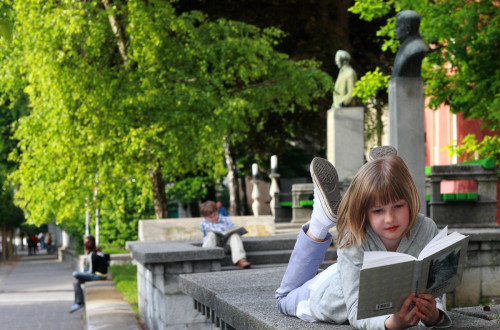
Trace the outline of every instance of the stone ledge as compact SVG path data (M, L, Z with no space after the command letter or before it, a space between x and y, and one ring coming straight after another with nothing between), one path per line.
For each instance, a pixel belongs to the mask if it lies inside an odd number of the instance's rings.
M461 314L474 317L483 319L491 321L495 324L498 324L498 328L500 328L500 305L490 305L489 310L485 310L484 306L479 306L459 308L455 308L451 311Z
M469 243L474 242L500 242L500 225L495 227L485 228L466 228L468 227L460 228L448 228L448 233L456 231L464 235L470 235Z
M202 237L200 229L200 224L204 218L196 217L194 218L180 218L164 219L140 220L138 226L138 241L180 241L197 240L201 241ZM264 215L260 216L228 216L236 226L245 226L248 232L247 236L273 236L275 233L275 225L273 216L269 215Z
M156 263L169 263L183 261L214 260L219 260L223 258L225 253L223 248L204 248L184 242L160 241L154 242L128 242L127 247L131 252L134 260L143 264Z
M306 323L296 318L282 315L277 311L274 295L275 291L279 286L286 267L276 267L270 268L232 271L200 274L187 274L179 276L181 290L195 300L198 310L216 323L225 323L236 329L302 329L306 328L311 329L354 329L349 325L335 325L324 323ZM484 319L454 312L449 312L453 323L452 327L447 329L498 329L500 325ZM423 327L413 327L412 329L423 329Z
M90 330L99 329L119 329L142 330L142 328L137 321L136 316L130 305L124 300L122 296L115 287L114 283L110 280L104 280L102 281L93 281L85 283L85 328Z

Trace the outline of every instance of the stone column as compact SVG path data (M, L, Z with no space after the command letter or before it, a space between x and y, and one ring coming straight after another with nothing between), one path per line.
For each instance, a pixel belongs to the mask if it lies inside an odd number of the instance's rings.
M341 108L333 108L327 111L327 159L335 166L339 176L339 181L351 180L355 175L364 162L364 111L363 107L345 107Z
M423 79L420 77L398 77L389 79L389 144L397 148L398 154L406 163L414 180L421 199L421 208L420 212L425 213L426 209L425 168L425 134L424 111L424 102Z
M252 164L252 181L253 185L252 196L253 201L252 205L252 209L254 216L259 216L260 205L259 196L260 198L260 193L258 185L259 182L258 177L258 166L256 163Z
M279 186L277 180L280 176L278 172L277 171L277 157L278 156L275 155L271 156L271 172L269 176L270 180L271 178L271 183L270 187L269 194L271 198L270 203L271 214L275 217L275 208L276 202L279 203L279 201L276 201L276 194L280 192Z
M292 203L293 201L292 210L292 223L305 223L311 219L312 210L312 206L307 206L301 205L301 201L304 202L313 200L313 183L307 183L303 184L292 184Z

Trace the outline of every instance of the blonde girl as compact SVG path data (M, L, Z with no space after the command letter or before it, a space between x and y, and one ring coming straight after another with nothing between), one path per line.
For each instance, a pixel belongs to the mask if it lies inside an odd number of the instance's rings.
M423 248L438 232L435 223L430 219L419 213L420 203L419 195L407 166L392 147L385 146L374 149L371 154L372 160L361 167L341 201L336 170L326 159L314 158L311 164L311 174L314 185L314 202L311 220L302 227L280 287L276 292L278 310L283 314L296 316L305 321L312 322L329 322L339 324L348 322L354 327L360 329L404 329L421 323L425 326L447 327L452 324L440 299L427 294L409 295L400 310L394 314L358 320L357 313L359 286L359 275L363 260L364 251L395 251L412 255L416 257ZM337 224L338 234L337 263L316 275L319 266L323 261L325 253L331 242L332 237L328 230Z

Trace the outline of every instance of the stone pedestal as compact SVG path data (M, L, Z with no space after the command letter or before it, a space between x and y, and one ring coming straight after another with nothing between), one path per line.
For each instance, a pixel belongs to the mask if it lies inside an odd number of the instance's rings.
M390 79L389 84L389 144L398 149L398 154L406 163L414 180L421 199L421 212L425 214L425 134L424 111L424 100L423 79L420 77L398 77Z
M335 166L339 176L340 181L345 180L351 180L355 175L364 162L364 131L363 127L364 109L361 107L347 107L345 108L333 108L327 111L327 159Z
M486 169L478 164L457 164L451 165L432 166L428 177L430 185L430 194L429 209L430 217L435 221L438 226L442 226L459 227L457 228L469 227L473 228L482 227L499 228L496 219L497 194L496 187L498 179L496 168L492 169ZM454 181L457 180L475 180L477 183L477 200L453 200L447 201L443 199L440 190L441 182L446 181Z
M305 206L301 205L301 201L313 201L313 191L314 191L312 183L308 183L304 184L292 184L292 223L304 223L310 220L312 212L312 206Z

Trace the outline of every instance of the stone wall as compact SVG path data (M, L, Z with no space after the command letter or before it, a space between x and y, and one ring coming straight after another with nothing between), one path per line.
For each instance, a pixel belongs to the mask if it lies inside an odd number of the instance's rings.
M141 320L151 329L211 329L211 320L195 309L193 298L204 305L214 309L212 302L216 296L222 297L223 293L241 297L241 292L232 292L228 281L224 283L225 290L215 291L205 288L194 297L192 292L182 287L183 274L206 273L192 276L199 278L215 279L226 276L249 289L255 297L252 304L257 308L262 307L256 305L262 295L256 283L264 283L267 291L274 292L279 284L272 283L258 277L259 270L243 271L220 271L224 253L223 248L202 248L189 242L158 241L160 242L129 242L128 247L138 267L137 273L139 298L139 308ZM447 295L447 304L452 307L477 306L492 299L500 299L500 284L497 277L500 272L500 228L475 228L471 229L452 229L469 236L468 257L461 284L454 292ZM289 320L280 315L273 309L273 313L268 315L270 322L280 321L288 324ZM256 237L249 240L259 242L266 251L271 249L264 241L270 241L271 237ZM234 324L224 315L225 311L218 310L217 314L230 324ZM269 293L267 304L271 306L274 300L273 295ZM245 280L244 275L249 275L252 280ZM238 309L243 308L241 304L236 304ZM277 245L279 240L272 240ZM191 294L191 298L184 293ZM203 308L207 316L207 311Z
M129 248L137 265L138 297L139 312L141 320L149 329L189 329L198 330L211 329L211 324L198 311L193 308L193 300L181 292L179 284L179 275L184 274L212 272L221 270L221 261L224 256L224 250L220 248L204 248L181 242L139 242L137 243L129 243Z
M494 228L492 229L460 229L459 232L470 236L468 251L468 256L461 284L454 292L447 295L447 305L454 307L461 307L478 305L483 302L488 302L492 300L500 301L500 283L499 279L500 269L500 228Z
M149 220L139 220L138 235L139 241L156 241L167 240L174 241L201 240L200 224L203 218L200 217L196 218L183 218L171 219ZM238 226L244 226L248 232L247 236L271 236L275 234L275 225L273 216L268 215L266 216L231 216L230 219Z

